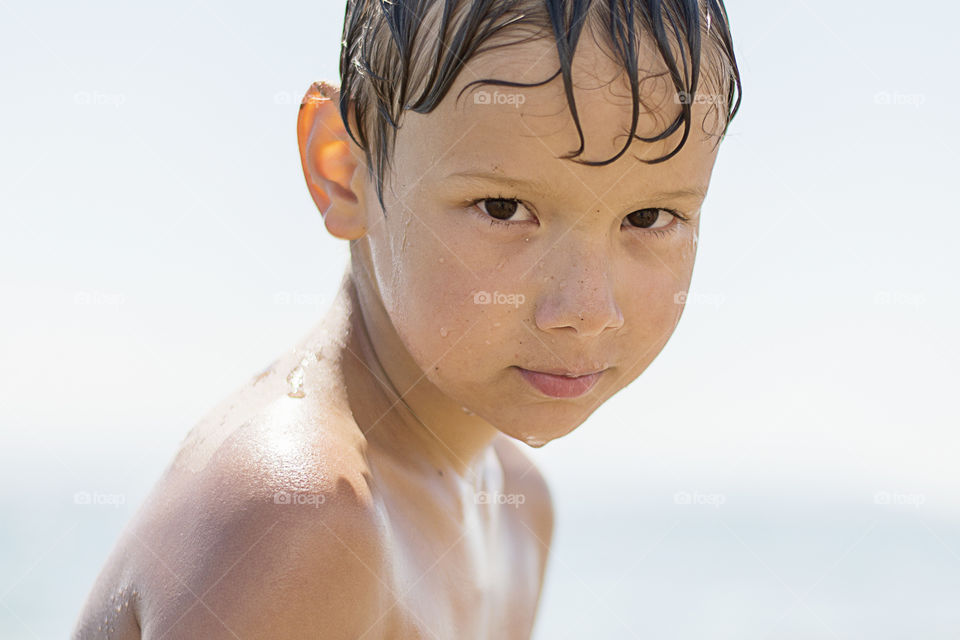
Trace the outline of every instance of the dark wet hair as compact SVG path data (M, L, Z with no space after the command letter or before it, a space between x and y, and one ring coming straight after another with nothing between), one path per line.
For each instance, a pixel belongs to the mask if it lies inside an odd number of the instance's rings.
M491 79L471 81L463 90L475 84L526 87L542 86L561 75L569 108L580 138L580 148L562 157L570 160L584 152L584 138L574 97L571 73L572 59L584 26L590 21L594 39L600 34L604 50L627 72L633 98L632 126L625 146L613 157L604 161L574 160L587 165L607 165L622 156L635 138L645 142L661 141L683 126L683 136L674 150L660 158L641 161L653 164L666 161L678 153L689 137L693 104L700 86L708 86L722 99L709 101L723 127L717 139L718 145L741 104L741 83L725 7L721 0L347 0L340 58L340 112L349 136L365 151L369 177L375 179L379 203L384 212L383 185L385 172L391 168L392 149L404 110L429 114L443 99L466 62L484 51L553 36L561 66L550 78L530 84ZM641 99L638 45L642 34L650 34L668 71L646 77L669 74L682 112L659 134L648 138L636 135ZM505 40L506 34L527 33L526 39ZM701 63L706 61L707 78L701 83ZM351 106L356 129L348 116Z

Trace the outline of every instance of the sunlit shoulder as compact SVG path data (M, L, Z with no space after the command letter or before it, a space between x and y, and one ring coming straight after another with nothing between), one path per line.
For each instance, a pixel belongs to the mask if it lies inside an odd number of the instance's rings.
M281 396L231 431L213 452L201 452L203 441L216 436L210 420L200 424L125 531L95 587L73 638L204 638L268 637L281 639L313 637L320 628L329 638L381 637L376 626L386 600L382 578L386 554L382 533L383 527L368 486L369 474L353 445L336 434L348 432L344 424L319 429ZM117 602L114 592L123 594L130 604Z

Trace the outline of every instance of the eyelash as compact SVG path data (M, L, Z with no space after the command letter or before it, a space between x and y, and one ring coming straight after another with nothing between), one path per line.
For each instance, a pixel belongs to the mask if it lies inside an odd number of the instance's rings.
M645 231L653 234L658 237L665 237L677 231L679 226L689 221L689 218L672 209L657 207L657 209L668 212L676 219L676 223L665 228L657 229L644 229L637 227L636 229ZM471 207L475 207L480 203L489 200L500 200L518 203L526 206L521 199L513 197L499 195L483 197L473 200L470 204ZM496 227L501 228L513 226L518 223L503 221L478 211L478 214L484 217L488 222L490 227Z
M497 195L499 196L489 196L476 199L469 204L474 207L480 203L489 200L502 200L511 202L515 202L519 204L524 204L521 200L512 197ZM480 211L478 213L487 220L491 227L508 227L518 224L500 220Z

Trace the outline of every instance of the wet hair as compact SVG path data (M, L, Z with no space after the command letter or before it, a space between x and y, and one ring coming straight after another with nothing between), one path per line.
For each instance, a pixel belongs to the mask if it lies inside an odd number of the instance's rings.
M384 174L391 169L392 150L404 110L427 114L441 102L466 62L483 52L532 40L554 38L560 65L555 73L541 82L525 83L493 79L475 80L466 85L457 97L474 84L520 87L542 86L561 74L567 103L580 139L580 148L562 157L588 165L607 165L622 156L635 138L647 143L666 139L682 127L682 137L674 150L658 159L640 160L652 165L676 156L688 139L698 87L708 87L711 109L723 126L717 141L718 145L741 104L741 83L726 11L722 0L347 0L340 58L340 112L348 134L365 152L369 177L375 181L380 208L385 211L383 197ZM627 74L633 99L632 124L625 146L615 156L603 161L578 160L584 149L584 138L574 97L571 73L572 60L584 27L589 23L594 40ZM681 113L658 134L648 138L636 135L642 99L639 86L646 78L669 75ZM651 36L667 70L640 78L638 47L642 33ZM507 39L513 34L527 34L525 39ZM701 63L706 75L701 83Z

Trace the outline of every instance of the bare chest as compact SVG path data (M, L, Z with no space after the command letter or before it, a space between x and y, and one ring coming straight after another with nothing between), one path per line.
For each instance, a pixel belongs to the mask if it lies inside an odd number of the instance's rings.
M468 534L441 541L420 532L406 532L392 551L391 574L387 583L389 619L397 638L454 638L466 640L525 639L530 637L539 586L537 560L531 553L526 555L521 541L498 539L485 546Z
M540 585L540 560L532 537L504 505L483 505L475 511L469 511L463 520L438 521L425 512L418 518L393 520L390 526L390 561L384 585L386 637L479 640L525 640L530 637Z

